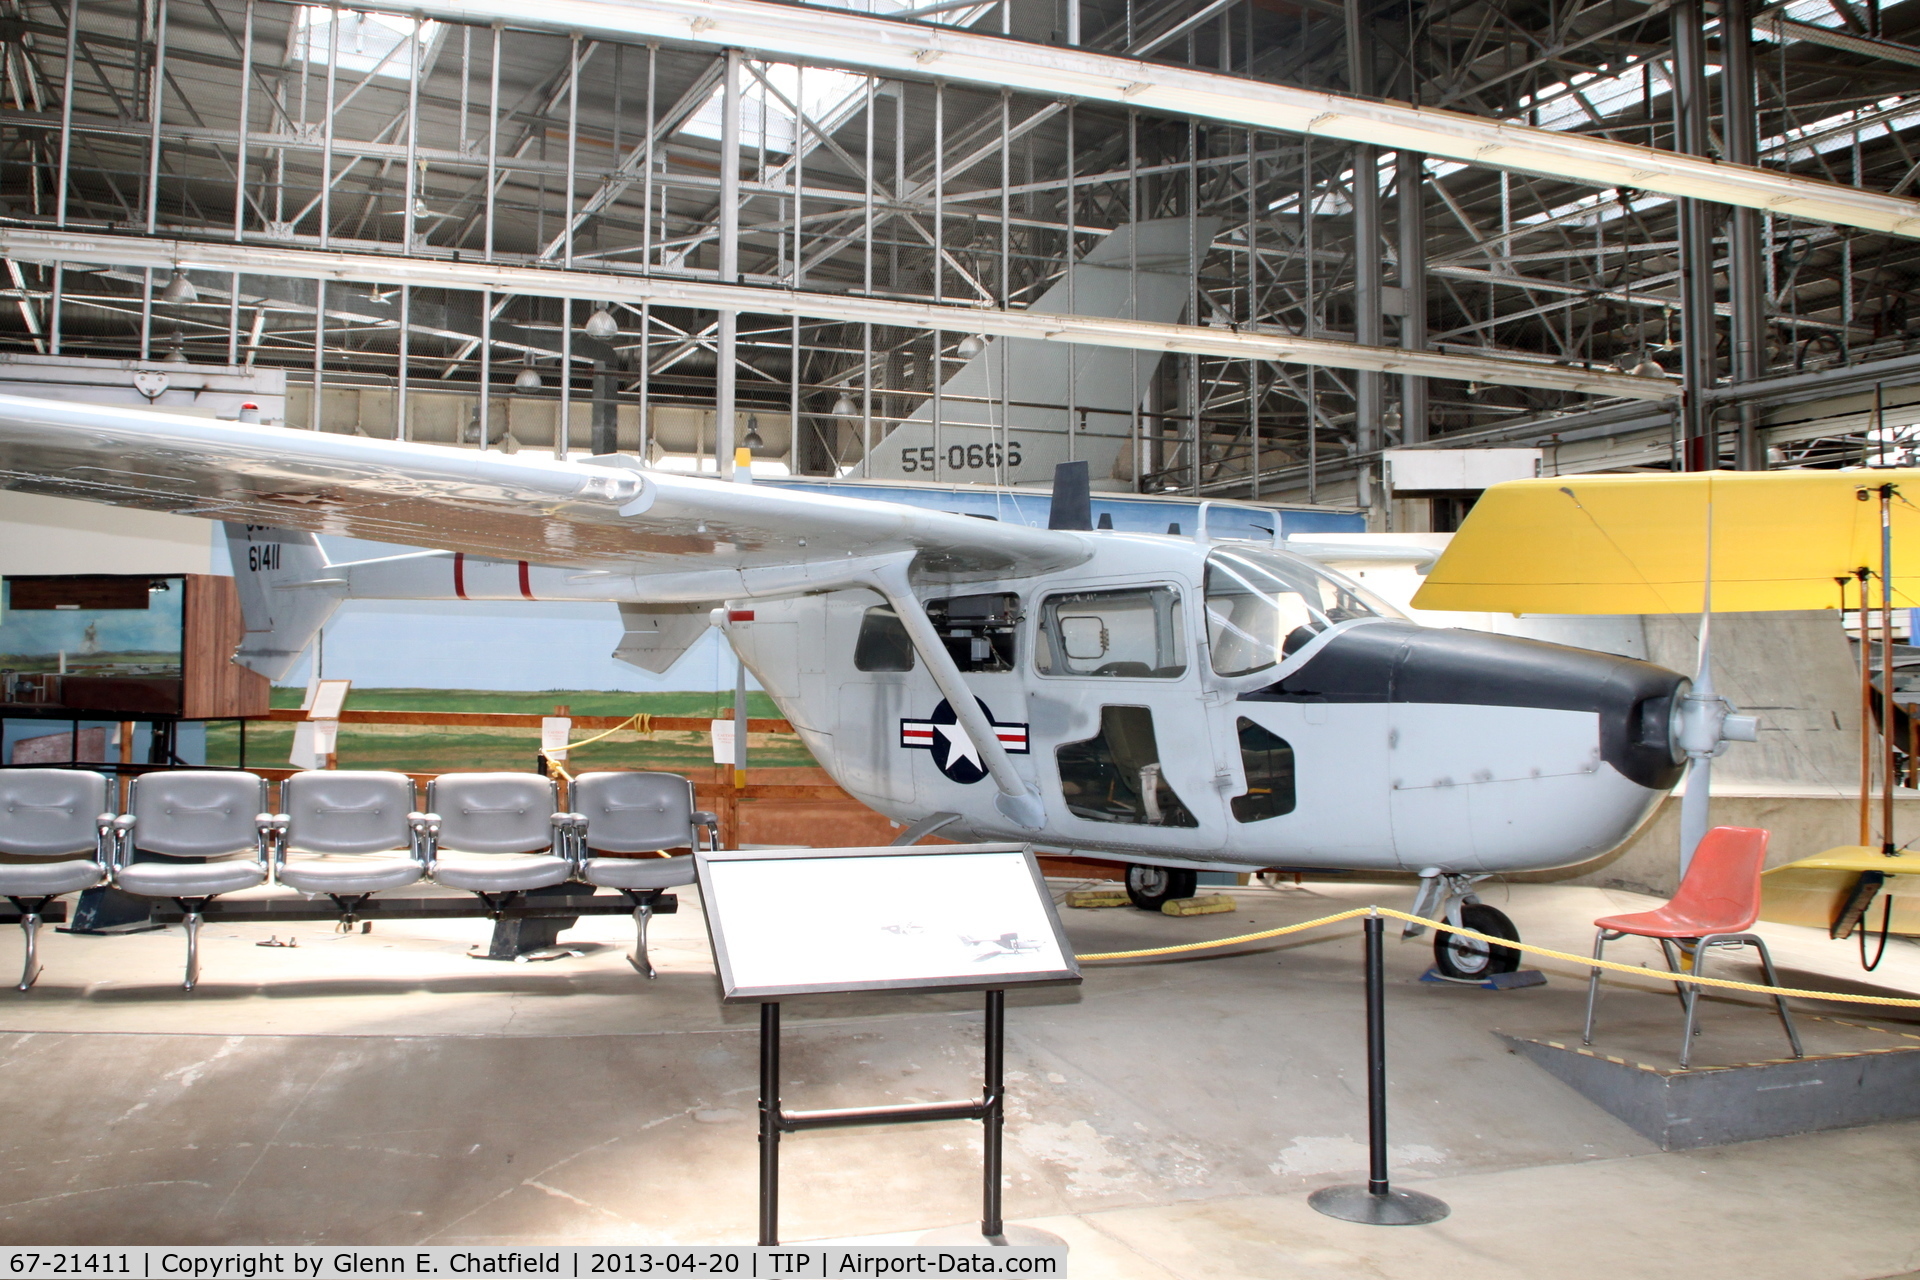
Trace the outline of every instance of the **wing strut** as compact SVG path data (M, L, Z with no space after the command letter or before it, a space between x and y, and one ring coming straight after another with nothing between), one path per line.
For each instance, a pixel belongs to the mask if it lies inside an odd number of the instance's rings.
M1000 792L995 807L1010 820L1032 831L1045 828L1045 805L1016 772L995 731L911 589L908 577L909 558L903 557L879 565L872 571L871 584L886 597L963 729L968 734Z

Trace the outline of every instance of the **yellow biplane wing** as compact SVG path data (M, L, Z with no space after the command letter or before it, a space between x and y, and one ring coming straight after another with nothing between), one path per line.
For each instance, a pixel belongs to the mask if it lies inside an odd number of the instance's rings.
M1479 499L1411 602L1420 609L1565 614L1682 614L1701 612L1711 514L1712 608L1717 612L1843 608L1841 579L1846 579L1846 607L1858 607L1857 569L1882 564L1878 488L1891 484L1895 608L1920 604L1920 468L1838 471L1712 472L1666 475L1596 475L1513 481L1491 487ZM1880 601L1877 577L1869 593L1870 608Z

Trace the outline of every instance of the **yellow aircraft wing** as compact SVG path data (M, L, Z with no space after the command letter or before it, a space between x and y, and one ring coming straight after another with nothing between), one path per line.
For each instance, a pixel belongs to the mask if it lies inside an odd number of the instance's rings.
M1878 848L1854 846L1837 848L1769 870L1762 875L1762 920L1829 929L1864 871L1880 872L1889 878L1880 892L1894 900L1889 932L1905 935L1920 935L1920 853L1904 852L1889 858ZM1878 900L1871 904L1860 926L1879 929L1882 908Z
M1858 607L1856 569L1881 566L1878 487L1892 484L1894 607L1920 604L1920 468L1838 471L1710 472L1674 475L1596 475L1513 481L1488 488L1412 600L1417 609L1572 614L1698 613L1702 607L1709 514L1712 528L1712 609L1717 612L1841 608L1844 577L1849 607ZM1880 601L1877 577L1869 592L1870 607Z

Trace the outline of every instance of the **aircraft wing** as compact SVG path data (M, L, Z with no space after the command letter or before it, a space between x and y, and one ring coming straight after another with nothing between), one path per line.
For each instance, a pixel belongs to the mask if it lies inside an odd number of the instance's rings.
M511 455L147 412L137 409L0 396L0 487L86 501L461 552L494 559L679 579L680 586L659 598L707 599L797 590L843 576L848 562L912 552L923 570L959 575L1021 576L1072 566L1090 554L1078 536L884 502L796 492L643 469L631 457L566 463L522 451Z

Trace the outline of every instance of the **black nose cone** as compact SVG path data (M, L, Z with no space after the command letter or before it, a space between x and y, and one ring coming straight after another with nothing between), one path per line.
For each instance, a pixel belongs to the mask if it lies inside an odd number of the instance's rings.
M1241 695L1243 700L1332 703L1414 703L1518 707L1592 712L1598 716L1601 756L1626 778L1657 791L1671 789L1682 772L1670 742L1670 714L1685 677L1649 662L1539 641L1457 629L1424 628L1410 623L1385 621L1355 626L1331 638L1302 667L1268 687Z

